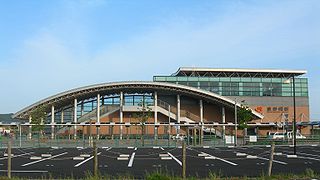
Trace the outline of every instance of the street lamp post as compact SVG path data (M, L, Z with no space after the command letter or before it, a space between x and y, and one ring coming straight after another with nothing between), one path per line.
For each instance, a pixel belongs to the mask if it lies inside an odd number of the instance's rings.
M292 76L293 82L293 103L294 109L293 124L293 143L294 151L294 155L296 155L296 102L295 98L296 100L295 93L295 79L294 75Z
M237 145L237 102L235 98L235 110L234 114L235 118L235 143L234 141L236 147Z
M295 77L296 76L292 75L292 88L293 104L293 109L294 107L293 112L294 110L293 115L293 127L292 125L293 133L293 141L294 155L296 155L296 103L295 88ZM290 79L289 79L284 82L286 83L290 83Z

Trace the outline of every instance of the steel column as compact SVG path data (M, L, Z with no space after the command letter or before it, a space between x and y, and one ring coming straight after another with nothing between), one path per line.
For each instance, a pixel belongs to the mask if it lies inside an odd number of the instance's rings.
M74 116L73 115L74 118L74 123L77 123L77 100L75 97L74 102L74 114L73 112ZM74 139L78 138L77 137L77 127L75 124L74 129Z
M51 107L51 125L52 123L51 128L51 139L54 139L55 137L55 128L54 124L55 118L55 108L53 104Z
M124 122L123 121L123 93L121 90L120 95L120 114L119 112L120 116L120 123ZM122 139L123 133L123 127L121 124L120 129L120 139Z

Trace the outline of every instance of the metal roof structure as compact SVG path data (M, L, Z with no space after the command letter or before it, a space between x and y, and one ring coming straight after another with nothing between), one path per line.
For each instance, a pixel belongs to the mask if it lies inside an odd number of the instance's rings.
M305 70L292 70L270 69L249 69L227 68L204 68L184 67L180 67L177 72L171 75L172 76L181 76L202 77L248 77L255 78L253 77L260 78L290 78L295 76L299 76L307 73L307 71Z
M127 93L148 92L152 93L156 91L160 93L177 94L184 95L201 99L205 100L205 101L225 106L230 108L234 108L235 101L211 92L195 88L188 86L169 83L146 81L130 81L128 82L118 82L98 84L89 86L82 87L63 92L44 99L37 102L19 111L12 116L13 118L24 119L28 119L31 112L38 107L43 106L47 108L47 112L50 112L51 106L52 104L57 109L67 106L73 103L75 98L79 101L85 100L94 97L98 94L103 95L116 94L121 92ZM252 109L252 113L258 118L262 119L264 116L257 112ZM239 107L242 105L237 102L237 106Z

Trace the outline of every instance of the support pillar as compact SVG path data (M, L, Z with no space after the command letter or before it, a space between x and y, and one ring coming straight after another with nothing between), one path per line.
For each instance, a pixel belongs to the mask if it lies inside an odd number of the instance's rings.
M64 110L62 108L61 115L61 123L64 123Z
M226 121L225 111L225 107L222 106L221 111L222 109L222 123L225 123ZM222 139L225 140L225 136L226 128L225 126L222 126Z
M54 125L55 121L54 123L55 119L55 108L52 104L51 111L51 139L54 139L55 137L55 127Z
M204 132L203 131L204 129L203 122L204 124L203 119L203 102L201 99L199 103L200 107L200 116L201 128L201 132L200 133L201 139L200 143L203 144Z
M32 140L30 139L32 139L32 127L33 126L29 125L28 139ZM29 124L33 123L32 122L32 118L30 114L29 119Z
M100 124L100 94L98 94L97 97L97 115L96 113L97 117L97 121L96 122ZM96 127L97 133L96 131L97 135L97 139L99 139L100 135L100 126L98 127Z
M74 116L73 115L74 118L74 122L76 125L77 121L77 100L75 97L74 102L74 114L73 112ZM74 125L74 139L78 138L77 137L77 127L78 126Z
M120 95L120 114L119 112L120 116L120 123L124 122L123 121L123 93L121 90ZM120 139L122 139L123 135L123 127L124 126L120 125Z
M176 118L177 116L177 122L180 124L180 107L181 109L180 104L180 95L177 95L177 113ZM181 133L180 132L180 126L179 124L177 131L177 134Z
M157 102L158 100L157 93L155 90L154 95L154 121L155 125L154 130L154 139L157 139L158 137L158 127L156 125L158 121L157 112L158 114L157 106L158 108Z

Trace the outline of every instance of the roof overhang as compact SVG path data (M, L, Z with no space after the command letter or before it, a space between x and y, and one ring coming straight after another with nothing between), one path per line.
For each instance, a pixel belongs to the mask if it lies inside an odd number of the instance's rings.
M172 74L172 76L192 76L196 74L200 76L213 76L217 75L217 77L247 77L252 74L257 76L258 74L258 77L282 77L287 78L295 76L299 76L307 73L307 71L305 70L293 70L273 69L250 69L230 68L212 68L184 67L180 67L176 73Z
M123 92L127 93L142 92L153 92L157 91L159 92L174 93L194 97L225 106L230 108L234 108L235 102L239 108L242 105L230 99L208 91L187 86L170 83L157 82L147 81L130 81L128 82L118 82L98 84L89 86L82 87L63 92L44 99L37 102L19 111L13 115L13 118L28 119L32 111L38 107L43 106L47 107L49 113L51 108L48 106L54 105L56 109L69 105L73 103L75 98L79 101L84 100L91 98L96 97L97 94L104 95L113 94ZM263 119L264 116L257 112L252 110L253 115L257 118Z

